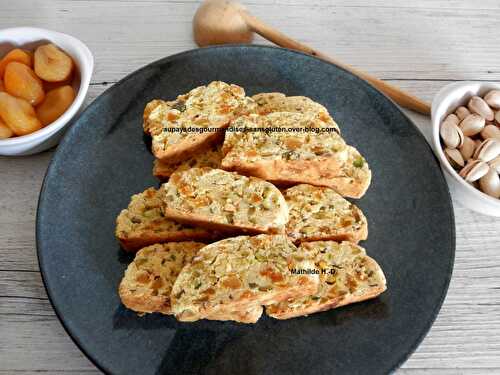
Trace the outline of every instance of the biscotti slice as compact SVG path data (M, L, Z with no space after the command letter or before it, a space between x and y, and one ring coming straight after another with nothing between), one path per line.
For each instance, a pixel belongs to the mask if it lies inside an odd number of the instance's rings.
M222 168L258 177L278 183L309 183L315 185L325 185L328 180L336 175L348 158L347 147L342 137L315 117L300 113L282 112L274 112L264 116L256 115L242 116L235 120L226 134L222 150L224 157L222 161Z
M178 96L175 101L168 101L154 100L146 105L143 125L144 131L152 136L152 150L154 155L162 161L170 163L181 162L191 156L221 135L221 130L228 126L231 120L240 115L252 112L254 105L253 100L245 96L245 90L239 86L218 81L214 81L207 85L198 87L183 95Z
M213 319L219 315L246 310L261 305L267 305L294 298L311 294L317 291L319 279L317 274L293 274L292 269L315 269L310 253L301 251L284 235L259 235L254 237L244 236L230 238L208 245L199 251L190 264L181 271L172 289L172 308L176 318L182 321L192 321L204 318Z
M377 262L368 256L362 247L349 242L318 241L302 243L300 249L315 255L315 263L320 272L320 285L318 291L306 297L294 298L266 307L266 313L273 318L286 319L323 311L376 297L386 290L386 280L383 272Z
M285 112L277 112L262 116L256 115L243 116L235 120L226 133L222 151L224 156L220 166L224 169L261 178L280 185L291 185L303 183L319 186L333 187L340 194L347 197L360 198L365 192L369 185L371 178L368 165L364 159L353 147L346 145L343 139L331 128L326 127L323 122L306 114ZM362 168L368 172L362 175L350 178L346 173L354 173L353 166Z
M211 229L228 231L234 233L279 233L284 232L284 227L288 220L288 208L281 192L273 184L257 178L244 176L218 169L204 168L193 168L188 170L174 173L161 189L165 207L163 211L165 216L178 222L196 225Z
M252 97L256 104L255 112L260 115L264 115L275 112L290 112L308 114L315 116L327 126L335 128L338 134L340 131L338 126L324 106L307 97L301 96L287 96L281 93L275 92L269 93L260 93L253 96Z
M205 167L214 168L220 168L220 164L222 159L222 154L221 150L222 144L219 143L206 150L203 150L184 161L179 163L169 163L163 162L158 159L154 161L153 175L163 181L167 180L174 172L187 170L191 168Z
M289 209L289 220L286 226L286 234L295 242L329 240L341 241L345 240L356 243L367 238L368 232L368 227L366 218L360 209L342 197L332 189L304 184L301 184L288 189L283 193Z
M124 250L130 251L134 251L143 247L157 243L184 241L196 240L197 241L208 241L217 238L217 233L201 228L197 228L181 224L165 217L162 212L162 208L164 204L158 192L155 188L148 188L144 192L133 195L127 209L122 210L117 218L115 234Z
M119 286L119 295L124 305L130 309L142 313L150 313L157 312L165 314L172 314L170 298L172 287L178 275L186 264L190 262L195 255L206 244L194 242L171 242L173 243L157 244L146 247L138 251L133 262L129 264L124 276Z

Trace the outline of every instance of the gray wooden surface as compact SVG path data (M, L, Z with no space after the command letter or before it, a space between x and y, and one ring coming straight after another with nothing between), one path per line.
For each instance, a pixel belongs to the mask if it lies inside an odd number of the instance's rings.
M423 0L251 0L246 3L253 13L294 37L357 67L364 69L428 100L444 85L457 80L477 80L500 81L500 35L499 28L500 0L445 1ZM99 373L79 351L66 334L50 306L40 278L36 256L34 230L37 198L44 173L54 151L34 156L14 158L0 157L0 374L22 374L47 373L52 374ZM74 1L0 0L0 27L39 26L69 33L83 40L95 54L96 66L87 103L123 76L156 59L194 47L190 21L199 1L188 0L110 1L83 0ZM397 373L402 374L500 374L500 221L466 210L455 200L457 247L455 268L449 292L435 325L417 350ZM430 121L422 116L409 114L425 134Z

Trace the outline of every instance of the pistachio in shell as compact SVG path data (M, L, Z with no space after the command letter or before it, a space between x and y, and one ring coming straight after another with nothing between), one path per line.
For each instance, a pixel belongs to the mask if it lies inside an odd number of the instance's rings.
M500 140L500 130L497 126L493 125L489 124L491 125L486 125L482 131L481 132L481 137L484 139L495 139Z
M490 90L484 97L484 101L492 108L496 109L500 109L500 90Z
M468 108L471 112L479 115L488 121L492 121L494 118L494 113L493 111L489 106L481 97L477 96L474 96L469 100L468 104Z
M470 112L465 106L461 106L457 108L455 112L456 115L459 119L461 121L467 117L469 114L470 116Z
M486 162L488 162L500 156L500 141L491 138L483 141L480 146L476 149L474 153L473 158Z
M477 114L471 114L459 123L460 128L465 136L473 136L479 133L484 129L485 125L485 119L481 116Z
M448 120L449 121L444 121L441 125L440 130L440 134L444 144L450 148L457 148L463 143L463 139L464 135L461 129L452 121Z
M490 170L489 165L485 162L478 160L470 160L460 172L459 175L463 178L468 182L474 182L478 180L486 174Z
M498 173L494 170L491 167L488 172L482 177L479 180L480 189L486 194L495 198L500 198L500 177Z
M462 145L459 149L460 152L465 162L472 158L473 155L476 148L476 144L475 141L470 138L471 137L464 136L464 140Z
M444 152L447 159L452 167L457 170L462 168L465 164L465 162L462 156L462 155L458 149L446 148L445 148Z
M449 121L450 121L456 124L457 126L461 121L458 116L452 113L445 117L444 122Z

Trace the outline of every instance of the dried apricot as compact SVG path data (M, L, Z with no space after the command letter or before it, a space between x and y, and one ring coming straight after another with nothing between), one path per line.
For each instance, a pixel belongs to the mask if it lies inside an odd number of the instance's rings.
M17 62L11 62L6 66L4 78L5 91L12 95L27 100L31 105L36 105L43 101L45 94L43 88L42 82L35 74L32 69L25 65Z
M0 121L0 139L4 139L12 137L14 134L10 128L1 120Z
M44 126L45 126L51 123L61 116L69 107L73 101L75 97L75 93L72 87L67 85L52 90L46 93L45 99L36 109L36 113L38 118Z
M0 92L0 117L7 126L13 131L15 135L25 135L33 132L41 128L42 125L36 116L35 110L30 103L23 99L17 98L5 92Z
M70 56L53 44L38 46L34 54L34 69L37 75L42 79L49 82L58 82L67 79L71 74L73 67L73 62Z
M7 53L0 61L0 79L4 76L5 69L8 64L13 61L16 61L32 68L33 64L33 60L30 52L20 49L16 48Z
M0 78L0 92L5 91L4 85L2 80Z

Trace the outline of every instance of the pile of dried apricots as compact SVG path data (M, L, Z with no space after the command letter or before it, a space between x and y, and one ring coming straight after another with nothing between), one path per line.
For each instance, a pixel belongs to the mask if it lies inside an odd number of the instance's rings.
M75 97L75 92L72 86L75 68L74 63L70 56L53 44L47 44L37 47L34 53L18 48L14 49L7 53L0 61L0 139L29 134L51 123L61 116L69 108Z

